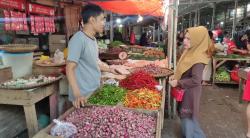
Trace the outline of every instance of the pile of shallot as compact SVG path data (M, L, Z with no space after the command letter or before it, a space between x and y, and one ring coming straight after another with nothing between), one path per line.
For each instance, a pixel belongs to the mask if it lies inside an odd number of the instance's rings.
M156 117L149 115L122 108L112 107L89 106L89 107L80 108L71 113L65 120L73 124L77 127L78 132L72 137L79 138L85 137L88 138L94 137L97 138L154 138L156 134Z

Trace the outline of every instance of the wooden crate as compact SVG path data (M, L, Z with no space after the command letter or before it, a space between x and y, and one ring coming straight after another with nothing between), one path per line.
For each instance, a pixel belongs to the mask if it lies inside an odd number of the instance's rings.
M161 138L161 122L160 122L161 120L159 119L160 113L155 111L142 110L140 109L141 110L136 109L126 108L124 109L132 110L136 112L144 113L150 115L154 115L157 119L156 131L156 135L155 138ZM63 137L55 136L51 136L50 133L51 128L56 124L53 123L51 124L47 127L44 129L43 129L36 134L33 138L61 138ZM58 118L60 119L58 120L63 120L71 113L75 110L73 107L71 108Z
M8 80L11 80L13 77L12 71L11 67L3 67L5 68L1 68L0 71L0 83L4 82Z

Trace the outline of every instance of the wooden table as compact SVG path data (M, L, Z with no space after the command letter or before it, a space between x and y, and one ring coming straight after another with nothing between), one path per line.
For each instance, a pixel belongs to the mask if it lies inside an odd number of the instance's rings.
M52 84L34 89L28 90L14 90L0 89L0 104L16 105L20 105L23 106L25 114L27 129L28 127L29 138L33 137L38 131L38 124L36 111L35 106L36 103L47 97L49 97L50 109L50 119L52 120L58 117L58 89L59 85L58 81Z
M250 61L250 57L242 58L236 58L235 60L235 58L219 57L214 57L212 58L213 60L213 74L212 78L213 80L213 86L215 83L228 84L238 84L235 82L231 82L233 81L227 82L220 82L215 80L215 78L216 70L227 61Z

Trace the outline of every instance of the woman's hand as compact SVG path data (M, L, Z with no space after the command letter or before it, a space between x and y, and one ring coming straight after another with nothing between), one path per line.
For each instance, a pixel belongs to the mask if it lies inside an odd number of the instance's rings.
M178 83L178 81L176 80L170 80L169 83L172 87L177 87Z
M172 75L169 77L169 81L175 80L174 79L174 75Z

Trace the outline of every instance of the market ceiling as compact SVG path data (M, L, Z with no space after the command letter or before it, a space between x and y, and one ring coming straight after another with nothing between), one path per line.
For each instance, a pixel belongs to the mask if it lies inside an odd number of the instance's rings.
M104 9L111 12L120 14L125 15L146 15L159 16L163 16L162 4L162 0L90 0L87 1L90 2L100 6Z

